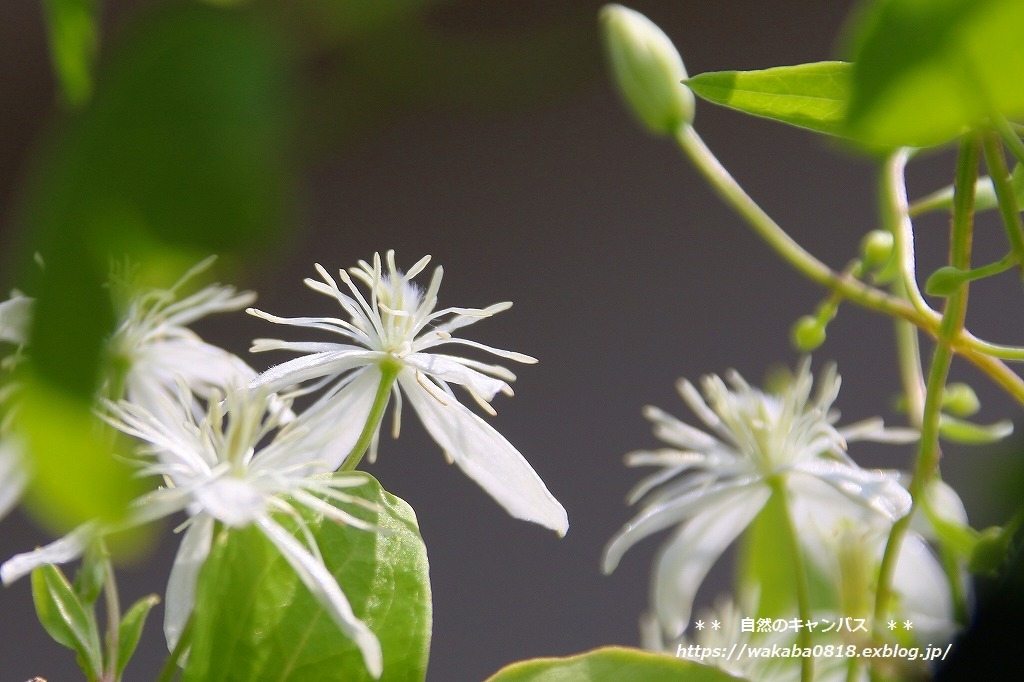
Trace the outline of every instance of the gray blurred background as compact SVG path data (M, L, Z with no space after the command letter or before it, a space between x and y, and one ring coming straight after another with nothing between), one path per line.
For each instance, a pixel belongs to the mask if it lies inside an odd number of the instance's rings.
M429 555L434 599L434 627L429 681L479 681L511 662L533 656L565 655L608 644L638 645L637 617L647 606L647 574L658 540L648 540L630 552L612 576L602 576L598 563L604 543L631 515L623 496L642 473L622 466L623 453L656 444L639 410L650 403L693 421L672 388L676 379L734 368L757 383L772 364L797 361L788 339L792 321L813 309L824 294L788 269L710 191L671 143L645 135L620 102L608 80L597 36L597 2L468 1L445 4L432 19L438 32L508 40L551 23L562 27L573 46L562 59L538 65L550 87L486 106L425 98L391 108L381 124L363 126L302 157L298 210L280 243L249 265L240 286L259 292L258 307L281 315L335 314L328 300L302 285L317 261L332 271L391 248L406 268L425 253L446 269L440 305L480 306L511 299L515 307L466 331L470 338L537 356L539 365L517 368L516 397L498 399L492 424L520 449L568 511L571 527L565 538L511 518L444 458L408 410L399 442L383 440L379 461L367 469L416 510ZM876 163L803 132L699 103L696 129L755 199L813 253L837 269L853 257L862 234L875 226ZM765 67L828 59L852 2L637 1L631 5L657 22L678 45L690 73ZM54 88L37 1L0 2L0 189L5 235L14 231L19 182L44 125L54 118ZM876 414L900 424L890 405L898 389L891 325L884 318L844 305L814 363L836 360L845 383L837 404L846 422ZM80 678L72 653L51 642L33 616L28 580L0 592L0 680ZM999 449L948 450L943 472L962 488L968 509L979 526L1002 521L986 472L999 465ZM1017 306L1020 291L1012 282L979 288L969 322L984 336L1012 342L1017 317L984 310L986 303ZM163 588L177 542L166 526L154 556L121 572L124 602ZM241 315L208 320L199 327L205 337L242 354L253 337L295 334ZM164 658L158 606L126 678L152 680ZM981 421L1018 416L1017 408L968 367L956 362L954 376L973 381L985 405ZM919 195L951 180L953 157L948 152L925 159L912 169L911 193ZM0 558L47 540L17 512L0 525ZM922 273L939 265L946 247L943 217L919 225ZM155 3L116 2L106 6L104 39L113 41L124 26ZM911 450L867 445L852 450L863 465L907 466ZM701 604L728 588L728 566L721 565L700 593ZM251 358L259 369L285 356ZM324 137L332 137L330 116L323 115ZM304 76L329 67L314 62Z

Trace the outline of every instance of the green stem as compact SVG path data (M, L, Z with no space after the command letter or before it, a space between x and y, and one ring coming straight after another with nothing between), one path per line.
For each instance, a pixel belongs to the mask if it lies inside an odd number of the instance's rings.
M1019 257L1011 252L998 261L982 266L973 269L964 273L965 281L974 281L996 275L1006 271L1012 268L1022 262Z
M675 137L679 145L720 196L742 216L769 245L800 272L813 281L868 309L910 322L933 337L938 337L940 316L922 300L916 283L904 269L906 281L919 296L914 306L906 300L886 293L851 277L836 273L801 247L753 201L715 157L690 125L684 125L677 132ZM1024 381L997 359L1024 360L1024 349L987 343L962 330L951 341L952 348L978 367L1024 406ZM888 194L889 202L898 210L894 232L897 244L903 243L903 265L910 264L909 274L913 274L913 237L902 174L909 153L903 152L889 167Z
M717 159L690 125L684 125L675 134L676 141L720 196L742 216L761 238L795 269L813 281L840 294L845 298L875 311L908 320L923 328L934 327L923 314L909 306L906 301L894 297L851 276L836 272L809 253L786 233L742 188Z
M886 223L885 227L893 234L895 253L898 267L902 277L903 293L917 312L925 316L934 318L936 314L925 301L920 291L916 277L916 266L914 254L914 244L913 225L910 218L905 185L905 168L911 154L911 150L904 148L893 154L885 164L881 180L880 194L883 200L882 214Z
M899 552L913 516L924 495L927 485L937 471L941 454L938 441L938 431L942 398L953 354L952 341L962 329L966 311L969 286L965 283L956 293L947 298L940 326L937 342L927 380L924 409L922 416L920 445L911 482L908 489L912 499L912 506L909 512L894 523L885 548L879 572L873 627L875 641L883 641L883 628L893 596L892 583ZM963 270L970 269L971 245L973 230L974 189L979 157L979 143L975 136L967 136L961 144L957 167L949 264Z
M918 330L915 326L903 319L896 319L894 322L898 363L901 380L907 401L908 422L920 430L922 416L924 411L925 392L925 382L922 368ZM898 296L905 296L905 288L902 279L893 283L893 293Z
M993 133L983 135L984 158L989 170L998 203L999 212L1011 246L1012 253L1016 258L1016 263L1024 263L1024 224L1022 224L1017 200L998 135Z
M997 131L1018 162L1024 164L1024 142L1010 123L1003 117L998 115L993 117L993 121Z
M105 545L102 546L104 569L104 596L106 608L107 627L106 638L107 669L104 675L104 679L110 682L119 682L120 677L117 670L119 653L120 627L121 613L118 589L112 561Z
M810 586L807 574L806 565L796 526L792 517L792 512L784 479L780 476L773 476L768 481L774 495L776 495L784 511L786 522L786 534L793 563L796 589L798 616L802 622L811 622L811 607ZM814 657L801 657L801 682L812 682L814 675ZM812 647L810 629L804 628L799 631L798 639L800 648L808 649Z
M356 443L339 468L339 471L353 471L360 462L368 449L381 422L395 381L402 366L399 360L387 360L380 363L381 379L365 425Z

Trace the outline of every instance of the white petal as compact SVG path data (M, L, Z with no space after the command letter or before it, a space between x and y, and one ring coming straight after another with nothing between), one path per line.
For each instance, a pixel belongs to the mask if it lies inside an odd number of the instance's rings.
M78 558L82 555L95 531L94 524L88 523L80 526L61 538L45 546L30 552L18 554L0 565L0 580L6 585L10 584L39 567L45 565L56 565L63 564Z
M304 412L296 424L297 428L271 443L258 454L252 464L253 469L272 470L308 464L309 468L302 474L325 473L336 470L353 449L367 421L381 378L380 370L373 364L334 395L320 401Z
M451 459L514 517L534 522L554 530L560 535L564 535L569 527L565 509L551 494L528 462L503 436L449 395L435 397L416 381L413 371L405 369L401 372L398 379L409 401L433 439L440 445Z
M848 497L885 515L893 522L909 512L912 501L909 494L899 483L894 476L881 470L866 470L857 468L832 460L821 458L813 458L799 463L795 470L817 478L827 483Z
M681 635L689 621L693 600L698 589L712 566L725 550L748 525L763 507L772 492L766 484L738 489L708 505L681 528L661 550L655 564L652 591L652 604L665 630L673 637Z
M949 642L957 629L948 579L935 555L920 536L910 533L904 539L897 562L893 579L893 588L899 596L899 607L901 615L913 622L920 642Z
M195 500L203 511L230 527L243 527L252 523L265 512L267 501L265 495L248 481L230 475L226 475L194 489Z
M354 641L361 651L366 668L374 678L379 678L383 667L382 654L379 641L366 625L355 616L348 601L333 576L323 564L312 556L294 537L278 524L267 516L257 522L260 529L277 548L320 605L326 610L332 619L347 636Z
M719 505L723 499L732 499L737 493L766 487L755 479L746 480L732 480L705 487L701 487L670 499L662 500L655 504L647 506L624 526L609 542L605 548L602 569L605 573L612 573L624 553L637 542L654 533L685 521L704 512L707 508Z
M165 603L164 631L169 652L174 649L186 625L194 607L196 587L199 573L209 554L212 546L214 526L213 518L203 513L194 517L191 524L184 534L175 557L168 580Z
M197 395L203 398L209 398L211 388L223 390L245 386L257 373L239 357L223 349L196 339L178 338L147 343L140 347L131 370L137 383L148 379L163 386L168 390L173 390L176 376L183 377L188 387Z
M443 381L462 385L489 401L500 391L507 394L511 392L510 386L504 381L487 376L478 371L470 368L447 356L424 353L413 353L404 358L407 364Z
M349 370L375 362L382 355L378 352L370 351L360 348L338 344L338 350L312 354L294 359L270 368L252 381L250 388L264 388L269 392L274 393L309 380L329 375L339 375Z

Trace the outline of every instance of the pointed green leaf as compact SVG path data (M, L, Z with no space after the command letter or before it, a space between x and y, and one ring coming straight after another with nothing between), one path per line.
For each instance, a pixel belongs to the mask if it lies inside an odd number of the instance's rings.
M324 682L358 682L371 679L358 649L330 619L271 543L254 527L221 531L202 571L193 618L194 633L185 676L186 682L317 680ZM379 513L348 505L344 509L380 527L380 532L360 530L303 513L328 567L349 601L356 616L364 621L381 642L384 664L381 680L399 682L423 681L425 675L431 628L431 600L426 553L412 508L384 490L370 477L366 484L348 491L379 505Z
M835 135L842 135L850 87L852 65L846 62L828 61L754 71L731 71L702 73L683 82L699 96L709 101L746 113L819 132Z
M487 682L618 682L629 680L648 682L734 682L738 679L719 669L672 656L623 647L605 647L581 654L564 658L542 658L525 661L509 665L487 680Z
M39 621L53 639L64 646L77 652L87 674L97 677L102 673L102 654L98 632L92 612L86 610L62 571L57 566L45 565L32 571L31 580L33 597Z
M1021 38L1021 28L1024 24L1024 4L1018 0L877 0L868 6L853 29L854 47L851 56L855 66L848 117L849 127L862 142L890 146L929 146L943 143L982 123L992 114L1012 118L1024 115L1024 91L1019 74L1024 73L1024 42Z
M119 629L117 672L121 675L130 660L139 642L145 622L150 611L161 599L156 595L149 595L137 601L122 618Z

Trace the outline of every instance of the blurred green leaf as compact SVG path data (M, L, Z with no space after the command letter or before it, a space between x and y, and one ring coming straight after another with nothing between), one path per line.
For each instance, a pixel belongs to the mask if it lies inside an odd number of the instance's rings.
M146 273L167 271L166 262L195 261L212 253L242 254L267 243L284 221L289 198L289 97L282 50L273 32L242 10L226 10L192 4L173 4L122 27L123 42L109 47L90 102L54 129L37 150L24 204L20 287L35 298L29 352L32 365L31 385L22 415L34 471L35 509L66 529L97 515L108 519L131 498L130 470L111 460L110 445L99 440L89 405L106 376L106 343L117 323L107 285L112 261L126 258ZM34 261L37 253L45 265L41 269Z
M139 642L145 622L150 611L161 599L156 595L149 595L138 600L128 611L122 619L119 628L118 658L117 667L118 674L122 673L130 660Z
M852 29L853 92L846 118L853 134L864 143L891 146L928 146L940 144L982 124L992 114L1009 118L1024 116L1024 88L1019 74L1024 73L1024 41L1020 35L1024 21L1024 4L1018 0L877 0L864 7Z
M30 480L26 502L34 515L56 531L65 531L85 521L95 519L112 522L122 518L129 502L140 492L141 483L133 477L130 467L113 456L114 440L105 425L93 414L91 401L77 398L51 386L45 381L33 379L26 382L18 394L18 432L25 441L32 456L31 464L33 475Z
M51 565L44 565L34 570L31 575L32 591L38 618L49 635L60 644L77 652L84 671L94 680L102 674L102 652L97 628L91 612L86 610L68 581L59 568Z
M648 682L733 682L739 679L719 669L668 655L621 647L605 647L581 654L564 658L542 658L515 663L506 667L487 680L487 682L619 682L629 680Z
M98 42L97 15L97 0L43 0L42 4L47 25L50 52L63 100L72 107L79 107L87 102L93 90L93 71Z
M371 680L358 649L331 621L280 554L256 528L222 530L201 573L193 619L193 638L185 676L186 681L310 680L352 682ZM380 513L350 506L345 509L381 528L380 532L368 532L316 518L306 517L326 564L349 601L356 616L363 620L380 640L384 663L382 680L408 682L424 680L431 632L431 600L426 553L412 509L403 501L385 492L372 477L365 486L349 490L380 506Z
M1004 420L988 425L980 425L953 417L947 414L940 415L939 434L944 440L965 444L984 444L998 441L1010 435L1014 429L1013 421Z
M851 64L837 61L828 61L754 71L728 71L702 73L683 82L697 94L707 100L742 112L819 132L842 136L847 105L850 95Z

